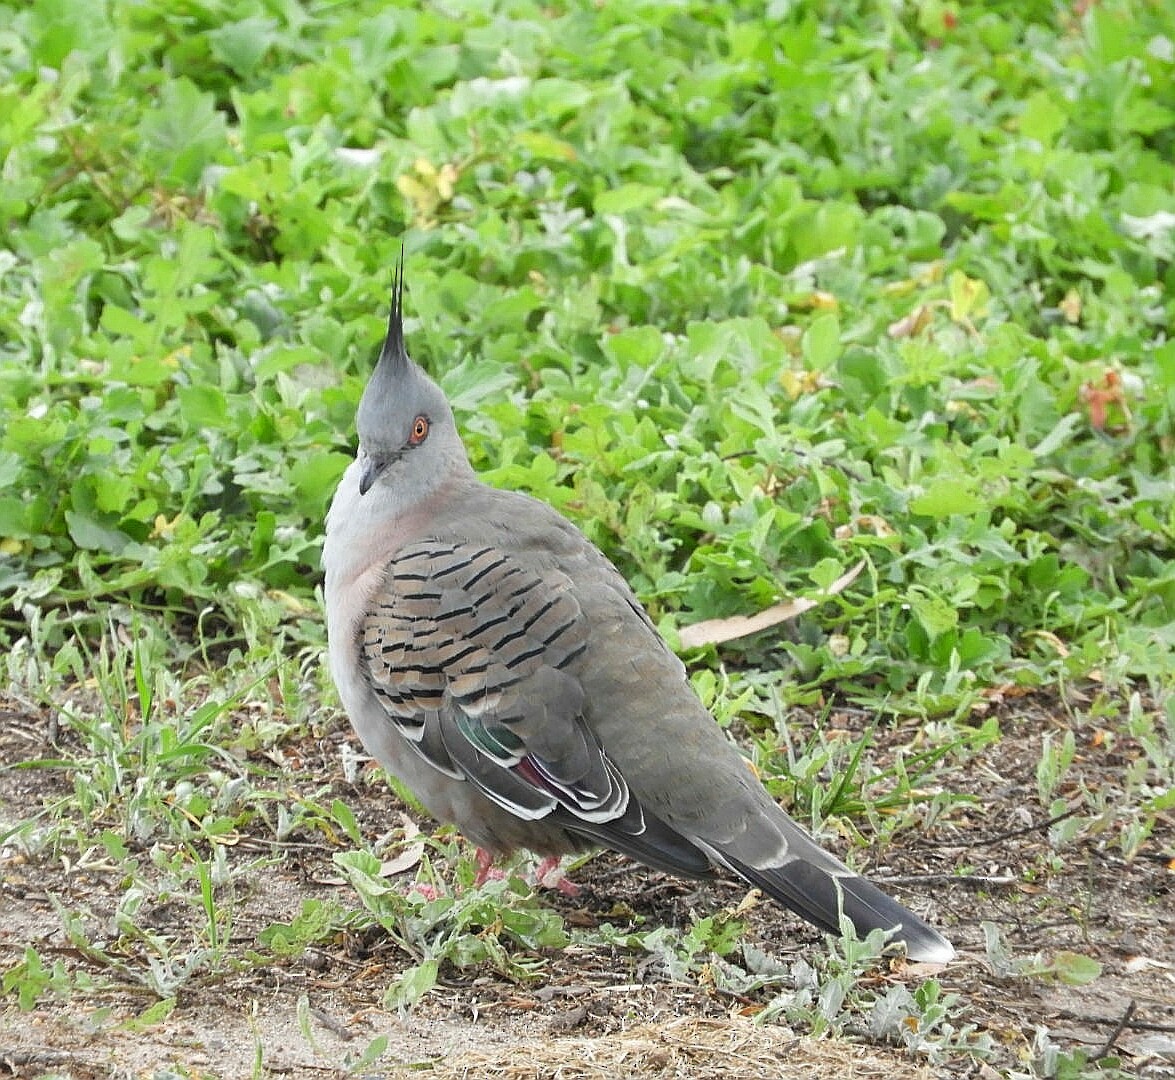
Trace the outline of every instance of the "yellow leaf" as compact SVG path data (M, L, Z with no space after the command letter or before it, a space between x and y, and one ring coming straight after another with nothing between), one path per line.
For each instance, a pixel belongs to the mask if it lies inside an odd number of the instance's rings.
M184 345L173 351L162 359L163 364L174 369L179 369L183 363L189 359L191 354L191 349L189 345Z
M1080 321L1082 313L1082 302L1080 294L1074 289L1070 289L1058 306L1067 322L1074 325Z
M838 310L839 302L834 294L821 290L817 290L805 296L797 298L789 302L792 307L799 309L826 310Z
M968 322L972 317L984 314L991 294L987 286L982 280L969 278L959 270L951 274L949 282L950 312L952 320L959 323Z
M943 277L943 263L940 259L923 266L913 277L886 284L882 290L885 295L900 296L908 295L917 289L938 283Z
M557 160L573 161L577 160L576 150L568 143L546 133L531 131L519 132L515 137L517 143L535 157Z
M428 188L415 177L408 174L402 174L396 180L396 187L407 199L415 205L428 201L429 195Z
M437 210L452 199L455 193L455 186L460 174L460 169L452 163L445 163L439 169L425 158L419 158L413 162L412 172L400 175L396 180L396 187L413 208L419 225L432 224Z
M979 419L980 415L978 411L966 401L957 400L951 399L946 404L946 412L948 416L963 416L972 420Z
M183 517L183 513L179 513L173 519L168 520L165 515L160 514L155 517L150 538L170 540L173 536L176 527Z
M809 394L815 392L823 386L819 372L805 370L796 371L789 368L783 370L779 376L780 384L791 399L795 400L804 394Z
M458 169L450 163L446 163L441 169L436 178L436 190L442 202L447 202L451 201L455 192L455 185L459 177Z
M272 600L280 604L294 615L303 615L308 614L313 610L293 595L278 589L272 589L267 591L267 596Z

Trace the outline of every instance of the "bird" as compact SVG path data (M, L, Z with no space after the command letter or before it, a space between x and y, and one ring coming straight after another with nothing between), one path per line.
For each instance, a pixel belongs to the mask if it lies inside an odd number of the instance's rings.
M490 487L475 474L444 392L407 354L403 326L404 254L401 247L385 340L356 410L358 453L343 473L327 513L323 559L329 667L342 705L367 752L411 790L434 819L455 824L466 838L493 857L526 848L551 862L566 854L604 847L681 878L705 880L731 873L815 926L836 935L843 912L859 936L881 927L916 962L947 963L955 949L938 931L821 847L781 809L696 695L685 670L619 571L568 519L531 495Z

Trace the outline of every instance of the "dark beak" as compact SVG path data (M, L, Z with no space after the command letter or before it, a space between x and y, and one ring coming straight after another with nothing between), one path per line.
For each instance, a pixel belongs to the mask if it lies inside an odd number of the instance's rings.
M368 492L384 467L385 463L369 455L363 455L359 483L359 492L361 496Z

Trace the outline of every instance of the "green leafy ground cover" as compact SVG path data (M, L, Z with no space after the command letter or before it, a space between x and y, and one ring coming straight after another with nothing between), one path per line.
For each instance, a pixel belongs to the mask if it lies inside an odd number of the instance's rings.
M597 966L684 983L799 1030L869 1039L942 1066L1060 1077L1169 1063L1172 990L1126 977L1175 960L1114 924L1111 944L1091 910L1170 929L1175 697L1175 12L1156 2L766 4L461 2L432 6L254 0L39 1L0 7L0 623L9 687L0 742L0 898L34 904L40 922L0 931L3 1019L68 1003L106 1011L96 1024L160 1024L229 991L246 1000L250 976L358 935L382 934L384 967L372 1000L425 1014L473 972L514 987L556 977L568 941ZM577 930L568 903L515 885L470 892L466 850L445 836L421 850L380 779L361 772L324 672L319 562L325 505L353 449L353 413L385 321L391 267L407 245L409 346L451 395L475 465L495 484L527 490L559 507L616 561L670 637L682 626L823 592L853 564L866 563L856 583L791 626L690 656L696 686L786 805L856 861L931 876L908 895L938 894L934 917L965 947L959 973L915 972L878 988L874 944L798 970L763 949L786 949L796 924L716 914L692 894L669 913L639 906ZM1055 1034L1055 1004L1024 1013L1023 1001L1057 985L1112 988L1076 1014L1112 1021L1087 1040ZM289 907L249 908L258 880L305 857L326 860ZM404 897L386 862L455 885L441 900ZM1059 914L1079 929L1060 944L1021 931ZM178 928L144 919L167 904L184 913ZM978 855L970 844L1006 832L1010 844ZM362 1069L384 1049L375 1039L346 1066ZM1002 987L1020 1010L988 1008Z

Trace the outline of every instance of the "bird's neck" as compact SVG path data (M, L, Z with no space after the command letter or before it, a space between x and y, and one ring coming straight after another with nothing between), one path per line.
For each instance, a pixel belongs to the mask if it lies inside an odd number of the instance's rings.
M330 588L333 578L339 583L352 582L363 569L376 565L384 567L400 547L425 535L439 510L454 500L463 486L479 483L467 459L461 458L432 489L404 489L393 485L378 485L366 494L359 492L360 464L354 461L344 473L327 514L323 562Z

